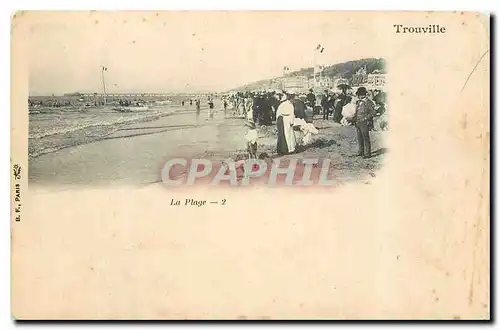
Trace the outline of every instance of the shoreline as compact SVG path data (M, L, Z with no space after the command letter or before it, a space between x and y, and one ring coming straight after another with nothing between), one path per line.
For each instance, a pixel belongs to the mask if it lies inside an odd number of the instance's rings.
M82 139L74 139L81 144L72 148L67 146L31 159L29 165L29 183L46 186L71 185L136 185L140 186L160 182L163 166L166 161L175 158L191 159L202 158L217 162L229 159L236 161L247 158L244 119L232 116L224 117L222 111L217 111L213 119L209 118L208 112L203 110L201 116L196 117L195 112L187 110L161 114L158 120L143 120L143 124L133 123L122 125L105 135L109 138L98 136L94 142L82 144ZM354 127L341 125L317 118L313 123L319 131L308 144L293 154L282 156L276 154L276 126L258 126L259 133L257 154L265 152L269 160L278 160L282 163L286 163L291 159L329 159L331 172L341 184L351 180L369 181L383 165L385 132L373 132L371 136L374 155L370 160L352 156L357 152L356 131Z
M43 155L52 153L64 149L103 140L108 136L130 125L154 121L177 113L180 109L174 109L170 112L166 113L159 112L146 117L136 118L129 121L107 124L92 125L74 130L59 133L49 134L39 137L29 137L28 150L28 159L30 162Z

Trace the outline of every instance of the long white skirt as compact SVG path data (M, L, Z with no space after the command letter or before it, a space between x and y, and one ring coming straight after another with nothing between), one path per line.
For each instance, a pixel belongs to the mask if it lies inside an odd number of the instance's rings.
M278 144L277 148L278 150L278 154L282 154L291 153L295 151L296 145L296 140L295 133L293 129L291 116L278 116L278 126L282 125L282 127L278 127ZM283 142L285 142L287 147L286 150L283 147Z

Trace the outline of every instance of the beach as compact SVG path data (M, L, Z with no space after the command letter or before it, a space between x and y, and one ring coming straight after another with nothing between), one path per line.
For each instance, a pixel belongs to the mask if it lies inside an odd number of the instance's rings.
M226 118L219 105L213 119L209 118L208 111L204 106L198 118L194 109L190 105L153 114L155 117L143 118L138 121L105 128L96 125L98 132L107 131L100 135L84 134L76 131L63 133L53 140L62 139L69 134L78 144L42 154L30 159L29 176L30 184L47 186L74 185L145 185L161 182L161 169L167 160L178 157L187 158L206 158L216 160L244 158L246 145L244 119L231 116L229 109ZM340 182L352 179L361 179L372 176L381 166L385 150L383 144L383 132L372 132L374 156L370 160L352 156L357 152L355 127L351 126L344 127L330 121L315 119L314 123L319 132L313 139L311 143L295 154L279 157L283 159L296 158L329 158L333 169ZM276 126L258 126L259 138L259 153L266 152L271 158L278 158L276 154ZM91 136L88 140L82 139L80 135Z

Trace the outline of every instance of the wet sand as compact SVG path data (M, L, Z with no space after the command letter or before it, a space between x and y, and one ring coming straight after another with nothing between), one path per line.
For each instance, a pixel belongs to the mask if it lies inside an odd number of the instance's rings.
M30 184L57 185L104 185L137 184L141 185L161 181L161 169L166 160L176 157L202 157L209 149L212 153L223 155L228 154L244 147L243 137L245 133L244 120L237 118L229 118L225 119L222 111L218 111L213 119L209 119L207 110L203 109L198 119L194 110L182 111L150 122L130 124L107 136L106 139L59 150L55 152L42 155L30 162L29 175Z
M168 160L177 157L188 158L207 158L221 160L231 157L240 158L245 155L245 132L244 119L230 117L230 110L226 119L221 109L216 112L213 119L208 118L208 109L203 109L198 119L194 109L185 109L168 116L153 121L130 124L123 127L102 140L63 149L38 157L30 162L29 174L30 184L47 186L96 185L145 185L160 182L162 165ZM386 151L383 142L384 132L371 132L373 158L367 159L353 156L357 153L356 132L353 126L344 127L330 121L315 118L314 123L319 132L313 139L312 143L298 153L279 158L327 158L331 160L330 167L339 183L355 180L363 180L376 176L376 172L383 164L383 155ZM265 152L272 158L276 158L276 127L274 126L258 127L259 135L258 153Z

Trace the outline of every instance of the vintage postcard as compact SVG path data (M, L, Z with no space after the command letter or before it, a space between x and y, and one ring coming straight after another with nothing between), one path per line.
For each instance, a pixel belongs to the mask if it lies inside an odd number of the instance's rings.
M20 11L12 17L12 124L11 174L12 316L18 320L60 319L217 320L488 320L490 316L490 20L488 13L461 12L207 11L78 12Z

